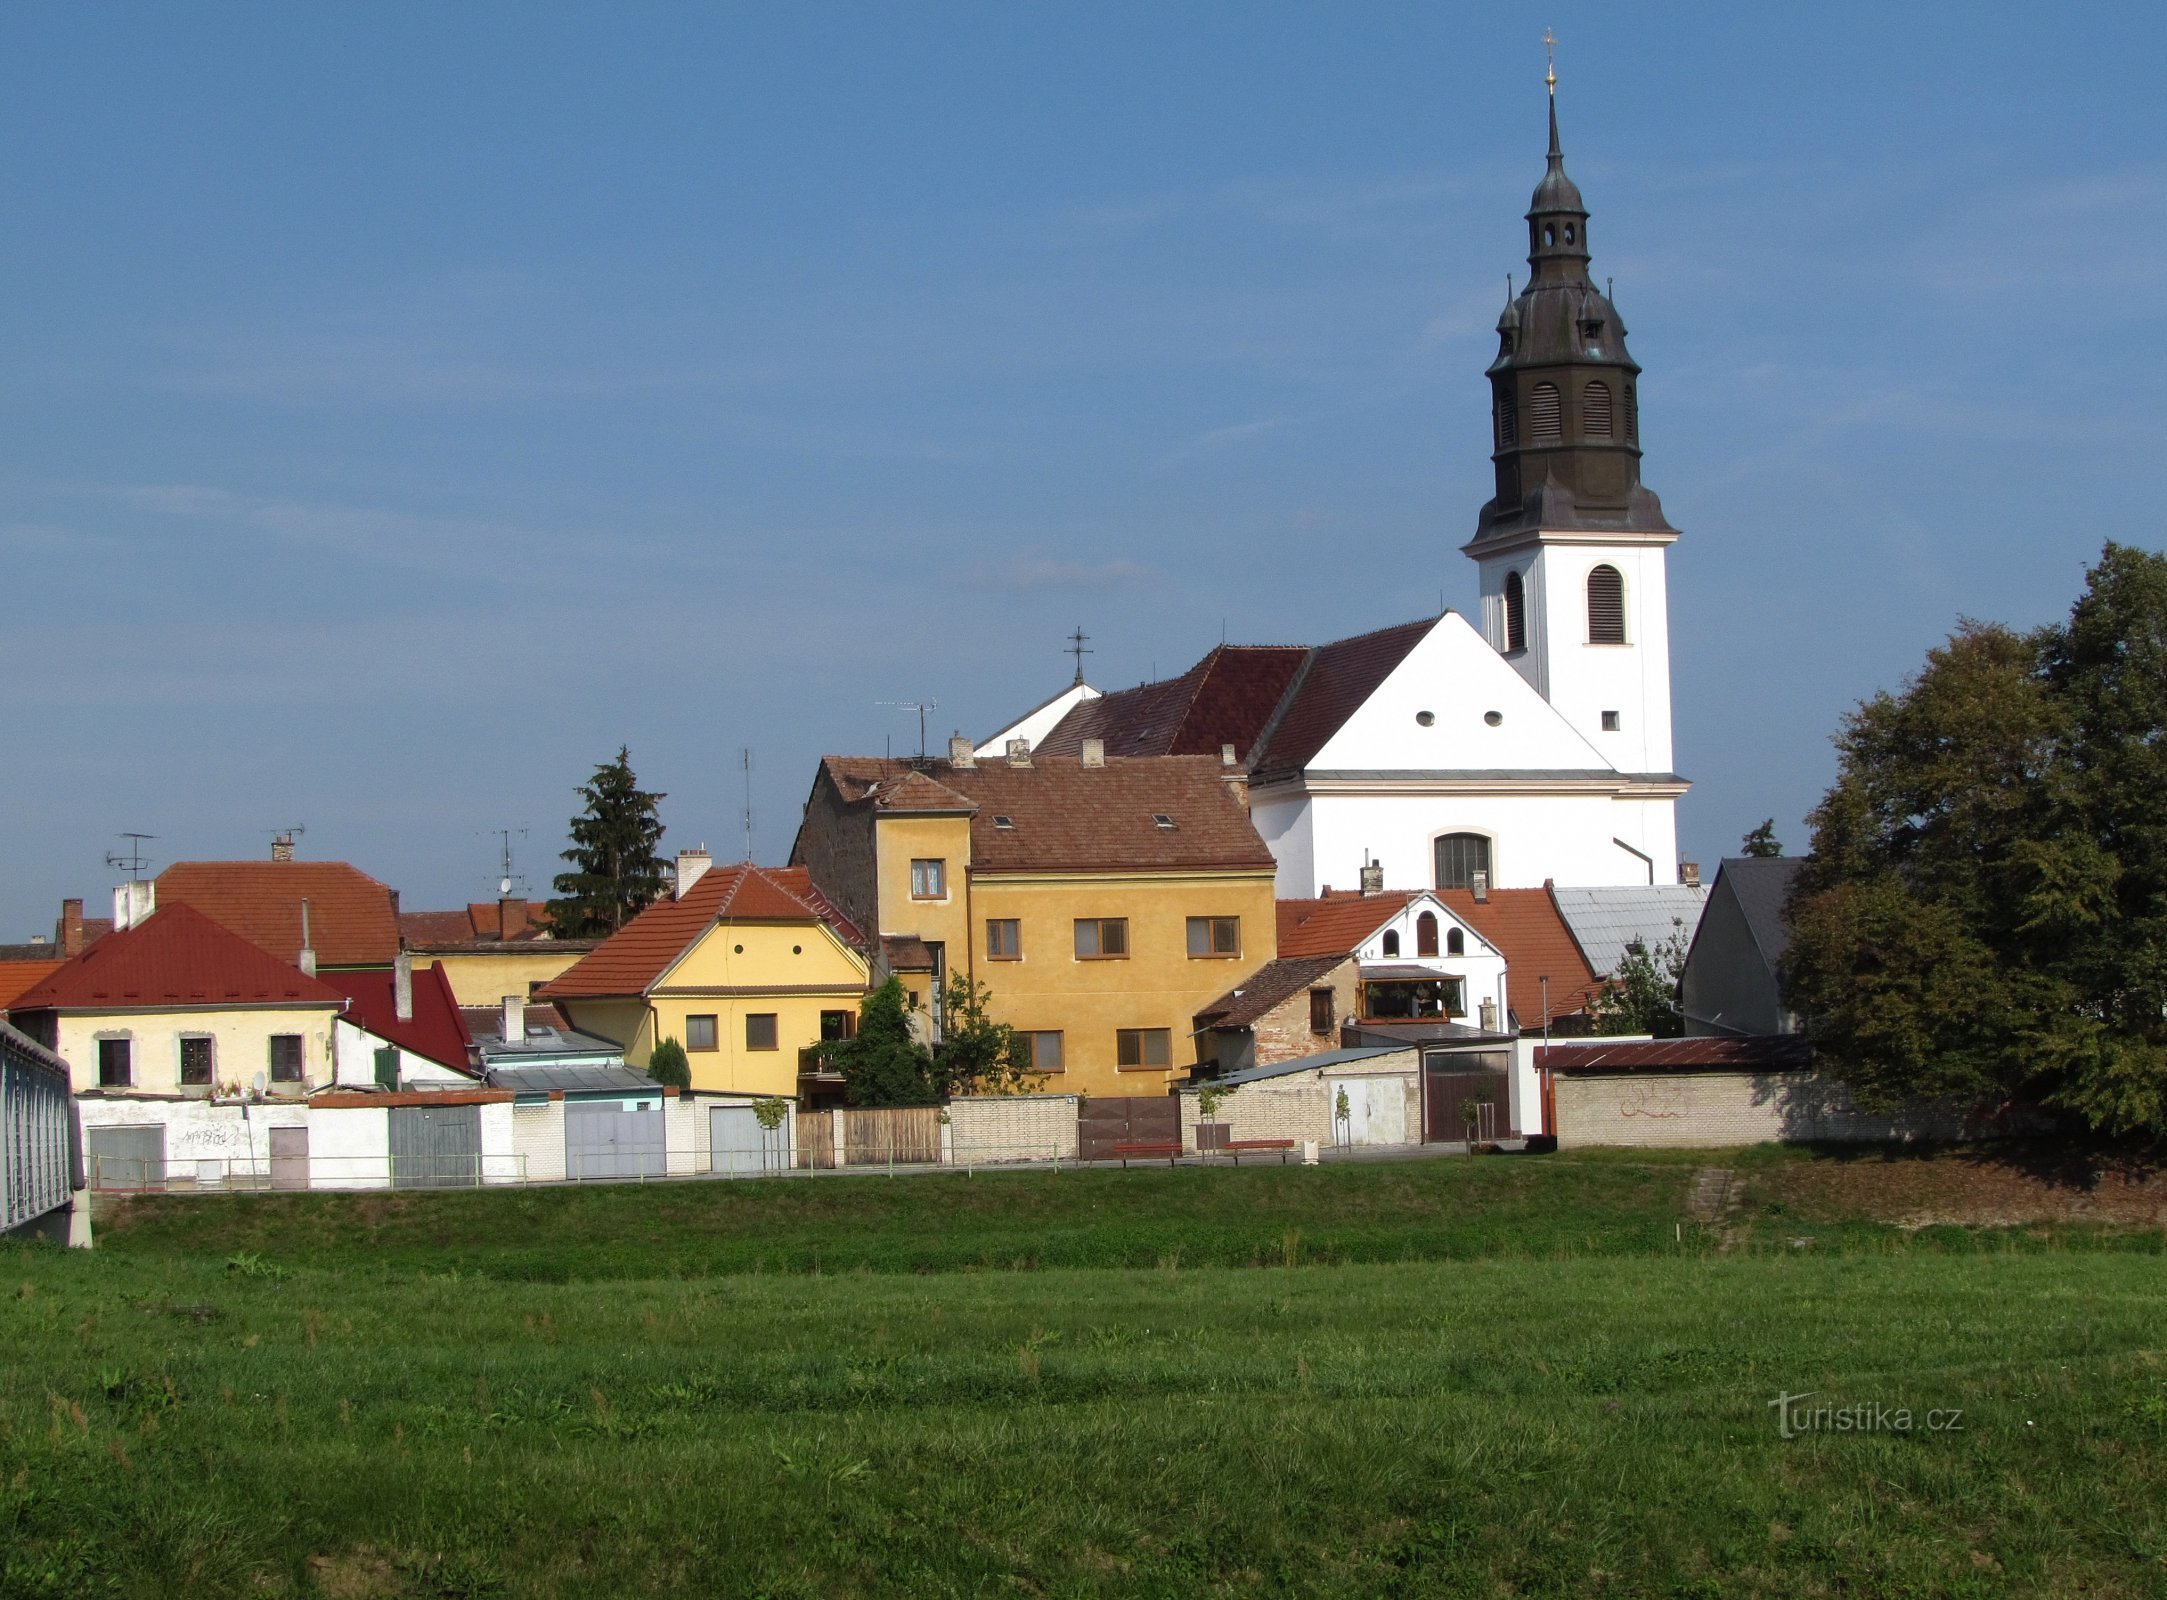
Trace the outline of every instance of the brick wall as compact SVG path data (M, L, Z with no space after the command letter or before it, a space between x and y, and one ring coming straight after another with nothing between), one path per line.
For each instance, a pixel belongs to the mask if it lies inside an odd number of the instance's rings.
M1358 966L1352 958L1274 1008L1252 1024L1254 1044L1253 1064L1258 1066L1280 1064L1332 1048L1339 1037L1339 1025L1354 1014L1359 999ZM1328 987L1334 991L1334 1024L1327 1034L1320 1035L1310 1031L1310 990Z
M807 868L815 885L874 943L880 928L873 812L870 806L853 808L843 802L824 768L816 779L793 852L792 864Z
M958 1164L1024 1160L1074 1159L1078 1152L1078 1101L1075 1095L978 1096L949 1102L948 1145L952 1161Z
M1996 1131L1947 1109L1922 1108L1892 1117L1865 1113L1853 1107L1846 1087L1807 1071L1786 1073L1560 1074L1554 1079L1559 1145L1722 1147L1768 1142L1865 1142L1982 1137Z
M514 1105L512 1111L514 1153L524 1159L524 1175L528 1182L561 1182L565 1176L565 1137L562 1102L550 1102L545 1104Z

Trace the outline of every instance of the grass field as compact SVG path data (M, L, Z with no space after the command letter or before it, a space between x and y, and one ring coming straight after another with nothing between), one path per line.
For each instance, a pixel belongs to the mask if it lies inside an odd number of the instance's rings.
M670 1594L2151 1595L2167 1592L2167 1285L2157 1230L2106 1225L1901 1229L1829 1201L1819 1157L1726 1154L1749 1182L1742 1221L1718 1234L1683 1221L1693 1155L1485 1160L1335 1168L862 1179L391 1197L272 1196L138 1202L107 1218L97 1253L0 1249L0 1593L373 1596ZM1779 1433L1772 1398L1812 1390L1815 1404L1909 1408L1911 1431Z

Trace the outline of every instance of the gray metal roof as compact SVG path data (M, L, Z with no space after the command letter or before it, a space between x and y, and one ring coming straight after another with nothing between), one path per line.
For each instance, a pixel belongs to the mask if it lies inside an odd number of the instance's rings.
M1246 1068L1208 1082L1221 1086L1232 1086L1322 1068L1328 1068L1404 1052L1408 1046L1387 1046L1383 1047L1344 1048L1282 1062Z
M1629 944L1637 937L1652 951L1675 934L1680 923L1688 946L1697 929L1708 891L1697 884L1552 889L1559 910L1598 976L1615 974Z
M534 1065L491 1067L485 1076L490 1086L513 1091L518 1094L546 1094L559 1091L568 1095L653 1094L661 1092L663 1087L643 1073L622 1066Z
M572 1030L530 1024L524 1038L507 1041L500 1036L483 1034L475 1037L475 1046L486 1062L501 1059L511 1066L528 1057L572 1055L621 1056L623 1048L610 1040Z

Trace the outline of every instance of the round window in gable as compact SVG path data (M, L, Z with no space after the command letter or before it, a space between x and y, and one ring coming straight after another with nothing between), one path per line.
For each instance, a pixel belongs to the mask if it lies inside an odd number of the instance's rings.
M739 954L744 953L744 947L741 943L734 946L734 953Z
M799 955L803 953L802 945L793 945L793 955Z
M1433 726L1435 722L1435 714L1427 709L1416 712L1415 720L1419 726L1427 728Z
M1492 709L1484 714L1484 721L1488 726L1495 727L1501 725L1503 718L1502 713Z

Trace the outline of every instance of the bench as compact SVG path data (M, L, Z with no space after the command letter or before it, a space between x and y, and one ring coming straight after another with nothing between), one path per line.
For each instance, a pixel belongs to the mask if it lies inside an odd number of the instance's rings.
M1122 1143L1111 1146L1110 1154L1120 1158L1125 1169L1131 1158L1167 1158L1171 1167L1183 1153L1183 1143L1177 1141L1166 1141Z
M1228 1141L1215 1148L1227 1154L1238 1164L1242 1152L1279 1152L1283 1164L1296 1146L1296 1141L1289 1139L1249 1139Z

